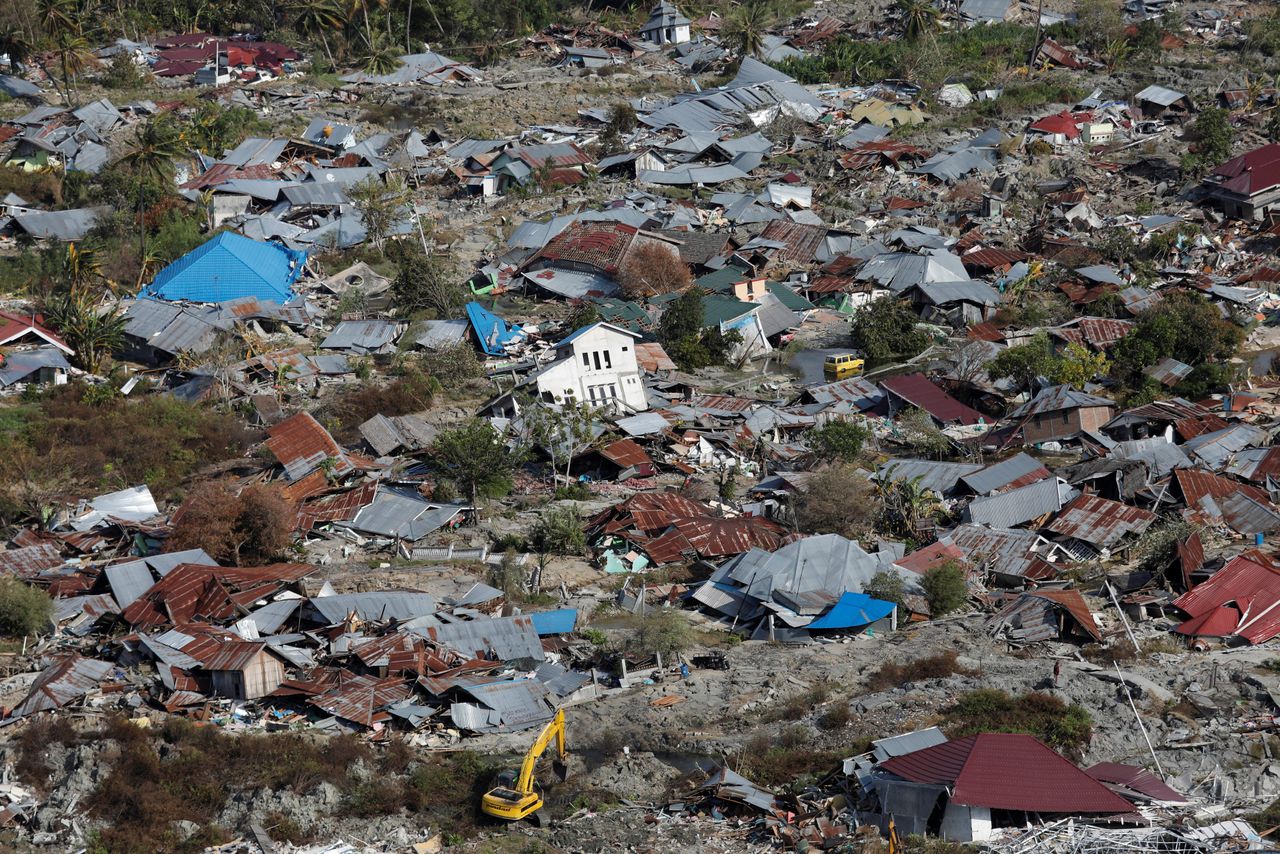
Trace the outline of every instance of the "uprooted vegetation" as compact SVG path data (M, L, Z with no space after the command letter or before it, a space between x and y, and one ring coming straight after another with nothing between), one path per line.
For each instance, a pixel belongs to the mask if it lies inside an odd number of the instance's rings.
M87 813L101 825L91 832L90 850L117 852L190 852L231 839L226 811L234 804L253 804L241 797L256 792L287 790L305 796L326 785L337 791L331 817L373 818L404 813L420 816L416 821L447 826L457 835L474 829L474 803L494 774L483 758L469 750L425 760L398 739L378 750L350 736L319 739L293 734L228 735L216 728L171 718L155 735L123 718L107 718L100 731L77 732L62 719L29 724L18 741L18 779L44 792L58 787L61 772L45 756L52 745L105 744L108 769L86 801ZM318 830L302 816L285 816L275 837L303 843ZM200 829L183 833L178 821L195 823ZM331 816L318 815L316 822Z

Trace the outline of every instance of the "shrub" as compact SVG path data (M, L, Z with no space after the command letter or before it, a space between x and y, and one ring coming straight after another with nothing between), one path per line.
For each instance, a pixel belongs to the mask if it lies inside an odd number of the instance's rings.
M862 592L875 599L896 604L900 608L904 607L906 592L905 583L901 576L894 572L885 570L876 573L864 587Z
M330 406L339 423L336 433L339 438L353 441L359 436L358 427L369 419L379 414L390 417L420 412L429 409L443 382L415 366L409 366L403 373L387 383L365 382L335 400Z
M837 459L852 463L857 459L867 438L871 435L871 431L860 425L846 421L831 421L819 428L811 431L806 435L806 440L811 450L822 459L831 460Z
M7 436L0 436L11 474L10 485L17 485L20 500L29 505L50 499L146 483L158 499L170 498L178 484L202 466L241 456L253 435L234 416L167 397L150 396L134 399L115 396L108 400L92 402L86 398L89 387L79 382L43 391L34 410Z
M931 617L936 618L956 610L964 605L969 595L964 571L955 561L949 561L932 568L927 571L922 582L922 586L930 608Z
M297 513L276 486L263 484L248 487L237 494L227 483L209 482L197 487L175 515L174 530L165 545L171 552L200 547L217 561L237 565L260 565L278 559L291 542Z
M906 301L890 298L882 298L860 308L854 316L852 332L854 344L861 349L870 367L901 359L911 358L924 350L929 342L925 333L917 329L919 318Z
M456 345L424 353L418 360L418 364L427 375L438 380L442 387L450 390L459 388L474 380L484 377L484 365L477 356L475 348L469 342Z
M52 624L53 606L51 599L44 591L29 585L13 577L2 577L0 581L0 634L15 636L33 635L49 631Z
M952 706L943 711L943 729L951 739L986 732L1023 733L1032 735L1055 749L1076 754L1088 741L1092 733L1092 719L1087 710L1076 704L1068 705L1056 697L1036 692L1014 697L999 689L983 688L961 695Z
M941 653L916 659L902 663L887 662L873 673L867 683L867 691L875 693L922 680L945 678L954 674L964 674L969 672L957 664L957 653L953 651L946 651Z
M575 506L563 506L544 512L530 533L530 543L537 552L564 555L581 555L585 549L587 540Z
M691 285L693 280L688 267L680 258L674 248L658 243L647 243L640 246L631 253L620 271L619 282L627 298L639 298L685 290Z
M880 515L880 505L873 485L852 466L838 465L817 471L810 479L805 489L795 500L796 523L800 530L809 533L836 533L855 540L868 533Z
M693 639L689 622L682 613L675 609L663 608L645 615L641 618L633 636L627 640L627 647L641 654L661 653L666 658L688 647Z

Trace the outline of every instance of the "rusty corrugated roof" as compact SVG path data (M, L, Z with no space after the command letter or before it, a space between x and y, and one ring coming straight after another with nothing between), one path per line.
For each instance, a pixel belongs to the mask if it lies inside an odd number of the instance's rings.
M93 659L87 659L73 653L55 662L43 670L34 682L28 695L11 711L10 718L17 718L43 711L57 709L83 696L98 685L114 668L114 664Z
M22 548L0 551L0 573L10 574L25 578L31 577L42 571L60 566L65 562L56 546L48 542Z
M1108 548L1116 543L1128 533L1141 534L1157 517L1155 513L1094 495L1082 494L1065 507L1047 527L1050 531L1074 538L1099 548Z
M377 679L369 676L344 674L340 676L340 685L310 698L308 703L334 716L369 727L389 719L389 714L383 710L386 706L407 698L411 692L410 686L401 678Z
M638 467L647 465L652 467L652 461L648 454L634 441L630 439L622 439L604 447L600 451L601 456L622 468Z
M284 467L288 480L296 481L321 468L328 460L332 460L331 467L326 475L339 476L352 472L354 467L326 429L309 413L301 412L277 424L267 428L268 438L265 444Z

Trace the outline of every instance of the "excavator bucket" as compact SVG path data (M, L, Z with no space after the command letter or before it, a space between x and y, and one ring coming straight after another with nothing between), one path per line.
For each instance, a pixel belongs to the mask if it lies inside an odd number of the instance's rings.
M567 763L559 760L553 760L552 767L554 773L561 783L567 779L568 769Z

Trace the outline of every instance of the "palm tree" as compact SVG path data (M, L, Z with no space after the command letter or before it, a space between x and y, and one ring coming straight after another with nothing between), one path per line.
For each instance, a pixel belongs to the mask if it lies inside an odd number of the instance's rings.
M401 65L400 55L397 47L387 43L380 37L375 37L371 43L367 52L358 58L359 67L366 73L372 75L383 75L391 73Z
M59 332L63 338L75 351L72 361L85 371L95 374L99 372L106 357L123 345L126 320L116 306L100 311L90 299L83 295L68 295L46 306L45 314L49 321Z
M92 283L99 281L103 278L103 266L97 252L91 248L82 248L72 242L67 245L62 264L62 276L68 286L69 291L74 294L81 293Z
M722 37L726 44L741 57L756 56L763 50L764 38L772 22L771 10L766 0L747 0L747 2L733 10L722 32Z
M319 35L331 67L335 64L326 33L331 30L340 30L343 25L343 13L334 0L296 0L285 7L293 19L293 25L301 33L310 38Z
M184 134L167 120L151 118L139 129L134 147L120 158L119 162L131 167L137 174L164 184L172 178L174 160L186 154L187 146Z
M58 47L63 74L64 86L68 93L75 93L74 83L84 70L98 66L99 62L94 54L92 44L81 32L66 29L58 35L56 41Z
M939 29L941 22L941 14L930 0L897 0L896 5L902 17L904 33L908 39L915 40L926 35L932 36Z
M31 53L31 44L22 29L16 26L7 26L0 30L0 53L8 55L12 65L16 67L25 64Z
M42 28L50 36L56 38L60 33L79 29L78 24L77 11L74 0L38 0L37 6L38 18Z

